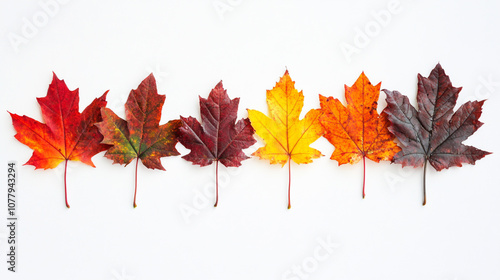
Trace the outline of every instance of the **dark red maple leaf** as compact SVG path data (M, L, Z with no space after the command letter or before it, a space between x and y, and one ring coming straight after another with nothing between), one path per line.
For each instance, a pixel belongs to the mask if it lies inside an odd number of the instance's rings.
M476 161L491 153L461 143L481 127L483 123L479 121L482 111L483 100L464 103L455 113L453 111L461 88L453 87L449 78L439 63L438 63L427 78L418 75L418 90L417 97L418 111L411 105L407 97L396 91L383 90L387 95L387 106L384 110L390 122L389 129L399 141L402 150L394 156L393 162L408 166L419 167L424 165L423 186L424 196L423 205L426 204L425 174L428 161L437 171L454 166L462 167L462 163L475 164Z
M16 133L15 138L35 151L26 165L33 165L37 169L41 168L45 169L54 168L65 160L64 182L66 206L69 208L67 196L66 177L68 160L80 161L95 168L91 160L94 155L109 148L109 146L100 143L103 138L94 124L102 120L100 109L106 105L106 91L100 98L96 98L81 114L79 110L79 98L78 89L70 91L63 80L59 80L53 72L53 80L49 87L46 97L37 98L45 124L26 116L21 116L10 113Z
M195 164L202 166L211 165L215 160L216 168L216 201L214 207L218 205L218 163L220 162L227 167L237 167L241 165L241 161L250 158L243 153L242 149L248 148L256 142L253 136L254 130L248 118L242 119L236 122L239 98L230 99L220 81L210 93L207 100L199 96L200 104L201 118L203 126L195 118L191 117L185 118L181 116L182 126L179 130L179 142L187 148L191 150L190 153L181 157Z

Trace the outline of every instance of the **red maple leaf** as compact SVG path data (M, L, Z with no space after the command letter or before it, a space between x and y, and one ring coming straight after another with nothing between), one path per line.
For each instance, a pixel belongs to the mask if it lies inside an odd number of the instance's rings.
M239 98L230 99L220 81L210 93L208 99L200 98L200 104L201 118L203 126L195 118L191 117L185 118L181 116L182 126L179 131L179 142L192 151L189 154L181 157L195 164L202 166L211 165L215 160L216 168L216 201L214 207L218 205L218 163L220 162L227 167L237 167L241 165L241 161L250 158L243 153L242 149L248 148L256 142L253 136L254 131L248 118L242 119L236 122Z
M462 163L476 164L474 162L491 153L461 143L481 127L483 123L479 121L484 101L478 101L468 102L459 107L457 111L453 112L461 88L453 87L449 78L439 63L427 78L418 75L418 91L417 95L418 111L411 105L407 97L396 91L384 90L387 95L387 106L384 110L390 122L389 130L396 136L400 143L402 150L394 156L393 161L403 166L424 167L423 187L424 195L423 205L426 204L425 174L428 161L437 171L454 166L462 167Z
M95 168L91 160L94 155L110 147L100 143L103 138L94 124L102 120L100 109L106 105L106 91L100 98L96 98L81 114L79 110L79 98L78 89L70 91L63 80L59 80L54 72L52 82L49 87L46 98L36 98L42 110L43 123L26 116L21 116L10 113L16 133L15 138L35 151L33 155L25 165L33 165L37 169L41 168L45 169L54 168L65 160L64 182L66 207L70 208L67 198L66 175L68 160L80 161Z

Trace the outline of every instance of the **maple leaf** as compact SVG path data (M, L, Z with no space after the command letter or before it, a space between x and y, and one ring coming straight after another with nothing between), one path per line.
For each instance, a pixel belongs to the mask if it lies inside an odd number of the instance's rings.
M94 125L97 122L102 121L100 109L106 105L107 90L101 97L96 99L80 113L79 108L79 96L78 89L70 91L64 81L58 79L54 72L53 79L48 89L47 96L36 100L40 105L44 124L29 117L10 113L16 133L15 138L32 149L34 153L25 165L32 165L36 168L51 169L57 167L61 162L65 161L64 183L66 207L69 208L67 196L66 177L68 160L80 161L95 168L91 158L96 154L107 149L109 146L100 143L103 137Z
M457 111L453 112L461 88L453 87L449 78L439 63L438 63L427 78L418 75L418 88L417 97L418 111L410 103L408 98L397 91L383 90L387 95L387 106L384 112L388 113L388 118L390 122L389 129L397 138L401 144L402 150L394 156L393 162L408 166L419 167L424 166L423 185L424 198L422 205L426 205L426 168L428 162L438 171L454 166L462 167L462 163L476 164L474 162L491 153L461 143L483 125L479 120L484 101L470 101L460 106Z
M218 203L218 166L219 162L228 167L237 167L241 165L241 161L250 158L244 154L242 150L252 146L256 141L253 136L254 130L248 118L242 119L236 122L239 98L230 99L221 81L211 91L207 100L199 96L201 118L202 124L200 124L196 118L190 117L187 118L181 117L182 122L182 126L179 130L179 140L182 145L191 150L190 153L182 157L196 165L204 166L211 165L215 160L216 170L216 200L214 206L216 207Z
M288 198L288 208L291 208L290 197L291 175L291 169L290 162L293 161L298 164L306 164L312 162L312 159L322 156L321 152L308 146L323 135L323 129L319 121L321 114L321 110L317 109L313 109L308 112L302 120L298 120L303 107L304 97L302 91L298 92L294 86L295 82L291 79L287 70L280 80L272 90L267 90L267 95L266 99L269 110L269 117L256 110L248 110L250 120L257 134L265 141L266 145L260 148L252 154L260 158L269 160L271 164L280 164L283 166L288 162L289 171Z
M325 138L336 147L330 159L338 161L339 166L347 163L354 164L363 159L363 199L365 195L365 157L377 162L384 160L392 160L393 156L401 150L394 141L394 137L387 129L388 123L386 114L377 114L377 108L381 83L373 86L363 71L352 87L345 86L345 96L347 103L346 107L337 99L330 97L325 97L319 94L320 103L323 114L320 118L321 123L325 129Z
M115 163L128 165L132 160L136 159L135 174L135 185L133 207L137 207L136 201L137 187L137 171L139 159L147 168L165 170L161 163L160 158L162 157L180 155L175 148L177 141L178 128L182 125L180 120L173 120L163 125L159 125L162 109L165 99L165 95L158 95L154 76L151 74L144 79L137 89L131 91L125 104L125 108L126 120L120 119L113 111L108 108L102 108L101 112L103 120L96 125L104 137L102 143L112 145L104 155Z

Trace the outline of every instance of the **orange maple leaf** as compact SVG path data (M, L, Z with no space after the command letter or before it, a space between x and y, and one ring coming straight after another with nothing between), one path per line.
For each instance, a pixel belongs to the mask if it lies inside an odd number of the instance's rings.
M286 70L284 75L272 90L268 90L266 99L269 110L269 117L258 111L254 110L248 110L250 121L256 132L267 144L259 149L251 155L259 156L262 159L269 159L271 164L281 164L283 167L288 161L289 165L288 208L291 208L290 199L290 175L291 171L290 162L292 160L298 164L309 163L315 158L322 156L321 152L308 146L323 135L323 129L318 120L322 112L318 109L314 109L309 111L302 120L298 120L302 110L304 98L302 91L298 92L294 87L294 83Z
M323 114L319 119L325 130L325 138L336 147L330 159L338 161L339 166L347 163L354 164L363 159L363 199L365 196L365 157L377 162L384 160L392 160L393 156L401 150L394 141L395 137L388 131L388 121L386 113L379 115L377 109L381 83L373 86L363 71L352 87L345 86L345 96L347 103L347 108L337 99L330 97L319 96L321 108Z

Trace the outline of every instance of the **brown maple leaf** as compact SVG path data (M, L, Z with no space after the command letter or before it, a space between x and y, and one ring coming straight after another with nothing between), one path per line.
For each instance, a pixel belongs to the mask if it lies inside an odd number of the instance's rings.
M426 168L428 162L438 171L454 166L462 167L462 163L475 164L476 161L491 153L461 143L481 127L483 123L479 121L484 101L478 101L468 102L459 107L457 111L453 112L461 88L453 87L449 78L439 63L426 78L418 74L418 91L417 95L418 111L411 105L407 97L396 91L383 90L387 95L387 106L384 112L388 113L388 118L390 122L389 130L395 135L401 144L402 150L394 157L393 162L408 166L419 167L424 166L423 185L424 198L422 205L426 205Z

